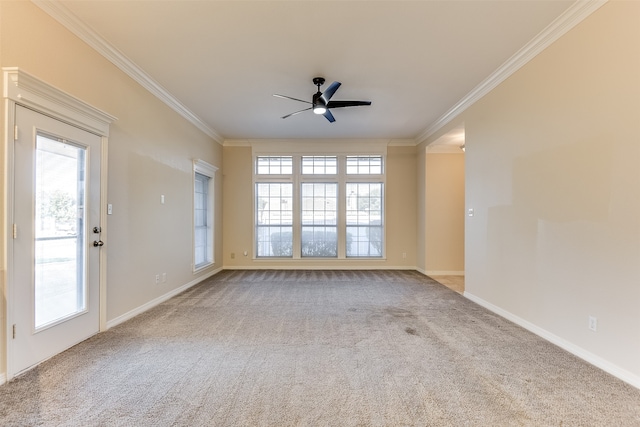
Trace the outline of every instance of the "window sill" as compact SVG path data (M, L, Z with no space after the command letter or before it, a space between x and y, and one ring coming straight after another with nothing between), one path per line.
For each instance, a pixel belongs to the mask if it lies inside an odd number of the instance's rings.
M387 261L386 257L350 257L344 258L322 257L306 257L302 258L282 257L254 257L252 260L255 262L280 262L284 261L291 262L326 262L331 261L335 262L368 261L368 262L381 261Z

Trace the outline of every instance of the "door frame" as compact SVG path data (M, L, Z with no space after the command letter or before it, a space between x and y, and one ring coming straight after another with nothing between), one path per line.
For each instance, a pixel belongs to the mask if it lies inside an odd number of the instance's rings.
M14 153L13 144L15 133L15 108L19 105L94 134L101 138L100 206L100 226L102 230L101 239L107 244L107 184L108 144L109 128L115 117L88 104L16 67L3 67L4 122L5 126L4 145L5 166L4 179L4 222L5 237L2 243L5 255L4 264L5 268L4 282L5 300L3 308L0 304L0 309L6 322L5 327L4 351L0 355L0 375L0 384L3 383L2 365L6 366L5 381L11 380L15 376L13 356L13 327L16 309L13 302L15 284L13 266L14 259L12 239L13 233L15 196L14 191ZM100 250L99 261L99 331L106 330L106 284L107 258L105 250Z

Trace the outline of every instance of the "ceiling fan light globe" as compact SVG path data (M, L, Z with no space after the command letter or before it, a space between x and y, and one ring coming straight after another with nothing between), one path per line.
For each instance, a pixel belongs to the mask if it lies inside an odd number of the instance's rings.
M316 114L320 115L325 114L327 110L325 107L321 106L314 106L313 108L313 112Z

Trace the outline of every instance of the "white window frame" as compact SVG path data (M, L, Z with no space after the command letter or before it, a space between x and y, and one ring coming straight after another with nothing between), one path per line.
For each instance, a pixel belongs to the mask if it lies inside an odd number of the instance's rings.
M298 233L300 240L300 257L307 259L317 258L328 259L336 259L339 255L339 248L341 239L339 231L340 229L340 223L339 219L341 202L340 204L340 186L338 182L325 180L304 180L300 184L300 196L297 201L300 208L300 224ZM335 207L335 224L317 223L314 221L305 223L303 217L305 212L315 212L315 198L310 199L313 205L311 209L305 209L304 203L304 198L302 188L305 184L310 185L319 184L325 186L334 186L336 190ZM305 255L304 254L303 236L306 229L325 228L334 228L336 236L336 255L319 256Z
M283 183L288 182L293 183L293 254L287 260L300 260L307 261L332 259L341 261L348 260L365 260L382 261L386 259L386 225L384 219L382 223L382 255L369 257L363 256L347 256L346 251L346 183L381 183L383 188L382 203L382 215L386 216L386 149L343 150L338 144L326 144L330 146L325 151L311 150L253 150L253 190L255 194L256 183L265 182ZM302 228L301 213L301 191L302 183L313 183L311 182L325 183L336 182L338 186L337 217L338 253L337 257L303 257L301 253L301 232ZM292 156L293 169L292 174L280 175L256 174L257 158L265 156ZM346 174L346 160L348 156L364 157L381 156L382 166L381 174L368 175L364 174ZM302 174L302 157L309 156L330 157L337 156L337 174ZM257 257L255 216L256 212L256 198L254 193L253 215L254 219L253 231L254 253L253 260L282 260L282 257L269 257L265 256Z
M254 183L254 228L254 253L256 258L264 259L281 258L288 259L292 258L294 252L293 243L293 222L294 224L293 212L295 204L293 195L295 190L291 181L269 181L261 180ZM285 211L291 213L291 223L281 222L278 224L269 224L259 223L259 213L260 209L257 204L259 199L257 188L260 184L265 185L269 185L273 184L278 185L284 185L291 186L291 211ZM291 228L292 240L291 255L260 255L259 247L259 243L267 243L264 241L258 243L259 230L270 230L277 227L282 233L282 228ZM272 240L268 239L269 245L272 245ZM271 212L269 212L269 216L271 216ZM271 223L271 217L269 221Z
M214 213L215 187L215 174L218 168L201 159L197 159L193 161L193 171L192 180L193 184L192 193L192 248L192 260L193 272L197 273L214 265L215 261L215 217ZM195 207L196 173L208 177L207 200L207 223L209 226L207 232L207 251L206 262L196 265L196 254Z
M345 198L348 199L350 195L346 188L351 184L368 184L380 185L382 190L380 195L381 199L380 225L377 227L370 225L363 225L355 223L349 223L346 219L345 228L348 235L348 228L353 228L373 230L373 229L380 228L382 232L380 237L381 239L381 252L380 256L372 256L362 255L346 254L347 258L354 259L379 259L385 256L385 249L386 243L385 228L385 185L383 181L374 179L356 180L350 179L346 182L345 189ZM345 201L347 206L344 210L347 215L349 202ZM349 175L349 177L358 176L363 176L361 175Z

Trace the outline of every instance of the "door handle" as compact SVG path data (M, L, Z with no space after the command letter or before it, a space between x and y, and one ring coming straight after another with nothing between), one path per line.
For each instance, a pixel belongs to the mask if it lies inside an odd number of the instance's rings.
M103 241L99 240L98 241L94 241L93 244L94 247L100 247L104 245Z
M97 227L93 227L93 232L97 234L101 233L101 227L95 226Z

